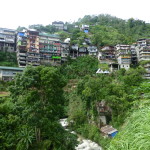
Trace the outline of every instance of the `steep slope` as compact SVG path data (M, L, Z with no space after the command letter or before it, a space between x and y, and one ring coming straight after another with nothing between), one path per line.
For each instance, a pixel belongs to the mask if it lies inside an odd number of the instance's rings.
M150 104L149 100L143 102L146 104L140 104L138 109L133 112L130 117L126 119L126 123L123 125L122 129L118 135L111 141L110 146L108 149L109 150L149 150L150 148L150 133L149 135L150 127Z

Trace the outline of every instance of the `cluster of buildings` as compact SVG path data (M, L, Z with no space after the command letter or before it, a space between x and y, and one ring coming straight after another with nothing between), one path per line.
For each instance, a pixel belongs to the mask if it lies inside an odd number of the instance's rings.
M19 67L25 67L28 65L38 66L44 64L50 63L53 65L57 65L61 63L61 52L63 51L63 47L58 36L56 35L50 35L45 33L41 33L37 31L31 30L27 30L25 31L19 32L17 33L16 44L16 50L18 63Z
M138 42L132 45L123 45L119 44L115 46L105 46L99 51L98 58L100 62L101 63L105 63L109 65L110 69L111 72L115 70L119 70L119 69L123 68L127 70L132 66L130 65L135 65L135 66L140 62L145 61L145 63L143 66L146 70L145 78L146 78L150 79L150 39L140 39L136 41Z
M64 42L61 41L59 36L58 35L43 33L32 29L19 32L15 33L17 32L14 30L7 29L1 28L0 31L1 31L0 38L0 51L16 52L17 56L18 64L19 67L26 67L27 65L31 65L36 66L48 64L53 65L51 66L59 65L66 61L68 56L69 56L73 59L77 58L78 56L93 55L96 57L98 52L97 47L92 45L93 46L89 45L86 47L79 47L78 45L74 45L70 46L69 42L71 42L69 40L65 40ZM90 40L86 39L85 41L87 41L86 44Z
M68 56L75 59L80 56L90 55L98 59L101 64L105 63L110 67L109 71L111 72L115 70L119 70L121 68L128 70L131 65L135 65L139 62L144 60L145 61L150 61L150 39L139 39L136 44L130 45L123 45L119 44L115 46L106 46L97 48L96 46L92 45L90 39L86 38L85 37L83 45L84 46L80 47L76 44L72 45L71 46L69 38L64 41L61 41L59 36L40 32L32 29L19 32L17 32L14 30L4 28L0 28L0 51L16 52L18 62L18 66L23 68L29 65L35 66L44 65L51 65L53 66L60 65L66 61ZM146 78L150 78L150 63L146 63L144 66L147 72L145 75ZM58 29L64 29L64 24L60 21L58 26L58 22L53 22L54 25L58 27ZM83 24L82 30L88 34L89 27ZM99 73L108 73L108 71L99 69Z

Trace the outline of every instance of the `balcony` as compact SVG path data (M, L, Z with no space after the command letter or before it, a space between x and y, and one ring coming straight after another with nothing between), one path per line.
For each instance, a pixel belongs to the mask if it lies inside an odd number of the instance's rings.
M28 55L28 58L38 58L36 59L40 58L40 55Z
M27 56L27 54L25 53L20 53L16 55L23 56Z
M19 60L26 60L26 57L19 57Z
M145 60L145 61L150 60L150 57L145 58L144 56L144 58L142 57L141 56L140 61Z
M150 50L148 51L141 51L140 54L150 54Z
M26 64L28 62L24 61L19 61L19 64Z

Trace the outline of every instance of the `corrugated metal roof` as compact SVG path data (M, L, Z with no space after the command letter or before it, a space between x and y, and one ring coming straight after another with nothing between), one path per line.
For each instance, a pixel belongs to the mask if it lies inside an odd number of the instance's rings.
M105 126L101 128L101 132L103 132L105 134L111 134L117 131L118 130L109 125L108 125L106 126Z
M25 68L13 67L0 66L0 69L7 70L19 70L23 71L24 69Z

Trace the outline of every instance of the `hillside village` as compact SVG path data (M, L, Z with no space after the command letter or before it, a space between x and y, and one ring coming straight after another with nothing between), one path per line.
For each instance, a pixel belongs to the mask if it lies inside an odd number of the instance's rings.
M16 30L5 28L0 28L0 125L0 149L16 150L85 150L89 149L98 150L127 150L140 149L150 149L149 136L150 104L150 81L150 24L140 20L135 20L132 18L128 20L123 20L109 15L87 16L73 23L65 23L61 21L55 21L50 25L45 26L40 24L35 25L31 25L27 28L19 26Z
M131 66L134 67L141 62L146 62L142 65L146 70L144 77L150 79L150 39L147 38L137 39L137 42L130 45L119 43L116 45L110 45L100 46L94 45L91 41L90 37L87 36L90 34L90 25L81 24L81 26L75 25L74 28L79 28L81 32L85 34L81 41L80 40L81 46L77 43L71 43L70 36L63 40L59 34L51 34L44 32L37 31L36 29L26 29L19 31L14 30L5 28L0 28L0 51L5 52L16 53L18 65L21 68L23 68L29 65L35 66L44 65L48 65L55 66L60 65L66 62L69 59L67 58L76 59L77 57L89 55L98 59L100 64L97 73L109 73L122 68L128 70ZM67 25L60 21L58 22L56 21L51 24L59 31L63 31L67 32ZM10 70L10 78L8 74L6 77L1 74L1 79L6 80L11 79L13 74L17 72L22 69L13 68L16 72L12 74L11 68L6 67L5 70ZM109 67L103 67L103 64L107 64L105 65ZM5 69L1 66L1 70Z

